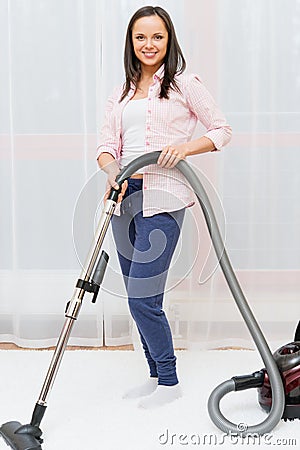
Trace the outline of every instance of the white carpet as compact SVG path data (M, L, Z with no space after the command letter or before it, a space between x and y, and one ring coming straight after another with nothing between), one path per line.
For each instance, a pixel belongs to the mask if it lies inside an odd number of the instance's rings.
M42 425L44 440L43 449L48 450L146 450L211 448L230 449L268 449L272 448L297 449L300 444L300 421L280 422L272 434L259 440L249 442L237 441L224 436L211 422L207 412L207 400L212 389L221 382L235 375L251 373L262 368L262 363L255 351L221 351L177 352L179 373L184 396L172 404L151 411L139 410L136 400L122 400L122 395L127 388L140 383L147 375L143 356L140 352L100 351L68 351L65 355L62 365L53 389ZM0 351L0 423L15 420L25 423L29 423L34 405L38 397L51 356L51 352L21 351ZM237 423L255 424L263 420L267 415L258 407L256 389L239 393L231 393L222 401L222 409L227 417ZM10 449L0 437L0 450Z

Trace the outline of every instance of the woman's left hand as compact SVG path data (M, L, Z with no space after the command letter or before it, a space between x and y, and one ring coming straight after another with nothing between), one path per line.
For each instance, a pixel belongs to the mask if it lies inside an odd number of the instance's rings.
M158 159L157 163L160 167L171 168L175 167L177 163L181 160L186 158L186 153L185 146L181 145L175 146L169 145L165 147L164 147Z

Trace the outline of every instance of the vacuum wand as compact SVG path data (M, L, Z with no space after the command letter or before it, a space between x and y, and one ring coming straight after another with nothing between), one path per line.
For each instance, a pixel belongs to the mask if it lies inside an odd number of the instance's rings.
M99 258L99 255L110 221L116 205L116 201L112 199L108 199L105 204L102 214L100 218L96 233L85 263L82 269L80 277L77 282L72 298L67 304L65 314L65 321L54 352L41 392L33 412L30 424L24 425L16 421L9 422L4 424L0 427L0 433L8 445L15 450L41 450L42 437L42 432L40 429L40 424L45 413L49 396L51 391L72 331L74 324L77 319L81 309L83 299L86 292L93 293L93 297L92 302L95 303L105 272L109 258L108 254L103 250Z

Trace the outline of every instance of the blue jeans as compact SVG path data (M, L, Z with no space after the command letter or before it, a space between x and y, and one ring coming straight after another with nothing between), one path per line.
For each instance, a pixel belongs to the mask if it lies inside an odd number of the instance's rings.
M147 361L149 365L151 377L158 377L158 384L171 386L178 383L176 371L176 360L170 327L162 307L165 285L170 264L179 237L185 210L183 209L174 212L157 214L150 217L143 217L142 208L142 179L129 179L127 189L121 205L121 216L112 216L112 227L120 264L127 292L130 312L137 326Z

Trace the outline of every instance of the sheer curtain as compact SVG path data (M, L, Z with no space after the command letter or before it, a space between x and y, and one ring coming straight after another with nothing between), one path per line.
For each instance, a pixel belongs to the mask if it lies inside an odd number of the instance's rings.
M34 346L45 346L54 344L63 321L64 304L70 299L80 267L73 243L72 232L73 210L82 187L95 168L96 98L97 60L97 25L96 2L68 1L0 0L1 98L0 122L1 144L1 230L0 234L1 248L0 260L1 278L0 329L2 341L12 341L19 345ZM91 308L88 301L81 318L74 330L72 343L102 344L102 305Z
M122 56L125 31L130 15L142 5L157 3L128 0L39 0L0 0L0 150L0 198L1 210L0 235L0 340L33 347L41 347L54 344L63 321L64 304L69 300L96 225L104 191L105 178L97 169L95 158L97 135L103 116L105 101L114 86L123 80ZM274 343L291 340L299 315L300 270L299 201L300 87L300 2L276 0L210 0L165 1L158 2L170 12L188 63L188 70L199 74L225 113L234 131L232 143L221 152L191 158L190 162L199 173L212 198L232 262L251 305L267 337ZM166 298L166 310L170 318L176 347L208 348L229 345L252 347L250 337L241 320L215 260L199 207L189 209L170 273ZM70 343L80 345L115 345L131 343L135 339L111 234L109 233L104 244L110 255L110 262L98 303L94 306L86 299Z

